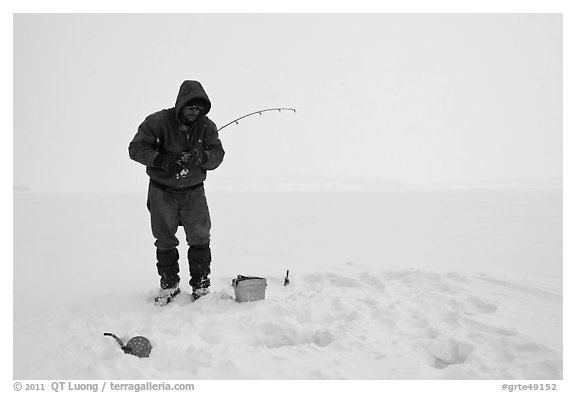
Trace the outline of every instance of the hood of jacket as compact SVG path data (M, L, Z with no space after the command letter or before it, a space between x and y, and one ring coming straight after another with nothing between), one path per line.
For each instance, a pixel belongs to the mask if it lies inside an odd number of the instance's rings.
M211 108L211 103L204 89L201 84L197 81L190 80L186 80L181 84L175 105L175 115L178 120L181 109L190 101L194 99L199 101L203 103L204 110L200 114L201 117L207 115Z

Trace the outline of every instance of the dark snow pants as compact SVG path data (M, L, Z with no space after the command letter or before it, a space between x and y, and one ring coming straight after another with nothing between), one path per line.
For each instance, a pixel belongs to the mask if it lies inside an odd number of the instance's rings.
M170 190L165 189L158 185L150 183L147 203L151 218L152 233L156 240L157 267L161 280L161 286L165 288L172 287L179 282L179 266L178 262L179 256L177 247L179 243L176 233L180 225L184 227L187 243L189 247L188 254L189 269L191 278L190 285L194 288L206 288L211 284L209 279L211 258L210 243L210 234L211 222L204 188L202 184L196 187L182 191Z

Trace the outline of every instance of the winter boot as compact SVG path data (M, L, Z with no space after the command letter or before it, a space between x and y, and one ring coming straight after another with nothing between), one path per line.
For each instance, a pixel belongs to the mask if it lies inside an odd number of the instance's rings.
M179 272L178 258L179 258L178 250L175 248L170 250L163 250L157 249L157 261L158 259L157 267L160 278L160 289L158 294L155 298L155 304L162 306L171 302L175 296L177 296L180 292L179 285L180 279L178 274Z
M210 291L208 287L204 288L194 288L192 292L191 297L192 301L195 301L204 296L210 293Z
M154 299L154 304L160 306L164 306L172 302L175 297L181 292L179 287L179 283L176 283L173 287L165 288L161 287L157 295Z
M188 259L191 279L190 279L189 283L193 290L192 293L192 300L194 301L209 293L210 281L209 277L211 260L211 251L208 243L207 245L195 246L191 246L188 251Z

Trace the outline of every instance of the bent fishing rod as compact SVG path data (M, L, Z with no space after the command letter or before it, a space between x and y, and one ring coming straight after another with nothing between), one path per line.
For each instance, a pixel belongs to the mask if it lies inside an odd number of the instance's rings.
M262 115L263 112L272 111L280 111L278 112L285 111L292 111L296 114L296 109L292 108L285 108L281 107L283 108L270 108L261 110L247 114L236 119L226 124L218 129L216 130L219 131L228 126L232 124L238 124L239 121L245 118L253 115L258 114Z

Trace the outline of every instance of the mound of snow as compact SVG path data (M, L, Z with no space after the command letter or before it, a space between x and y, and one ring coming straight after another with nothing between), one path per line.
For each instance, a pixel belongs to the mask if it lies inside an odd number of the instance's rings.
M125 296L104 295L37 316L25 326L17 327L26 330L29 339L26 344L28 353L45 353L51 356L34 358L24 377L42 379L400 379L562 379L562 361L561 348L523 327L520 316L530 303L537 304L543 323L560 323L559 295L535 290L528 296L518 287L480 277L474 277L451 273L444 275L413 270L399 271L368 271L359 266L349 264L338 269L293 276L290 286L283 288L281 278L270 277L265 300L238 304L226 278L216 279L215 291L193 304L185 293L167 307L152 306L153 292L146 291ZM150 358L140 359L123 353L114 340L102 335L107 331L115 332L126 342L131 336L142 335L152 340L153 348Z
M14 379L406 379L562 379L562 193L553 190L429 191L405 191L372 193L211 193L209 198L214 224L212 293L193 304L185 292L172 304L164 308L152 306L153 290L158 284L145 194L48 194L28 192L14 193ZM268 281L265 301L236 303L230 281L238 274L264 276ZM124 354L112 338L103 336L104 332L115 333L125 341L138 334L149 338L154 346L150 358L142 359ZM283 287L284 272L290 268L291 285ZM186 282L186 262L181 260L182 282ZM183 243L180 255L187 253Z

